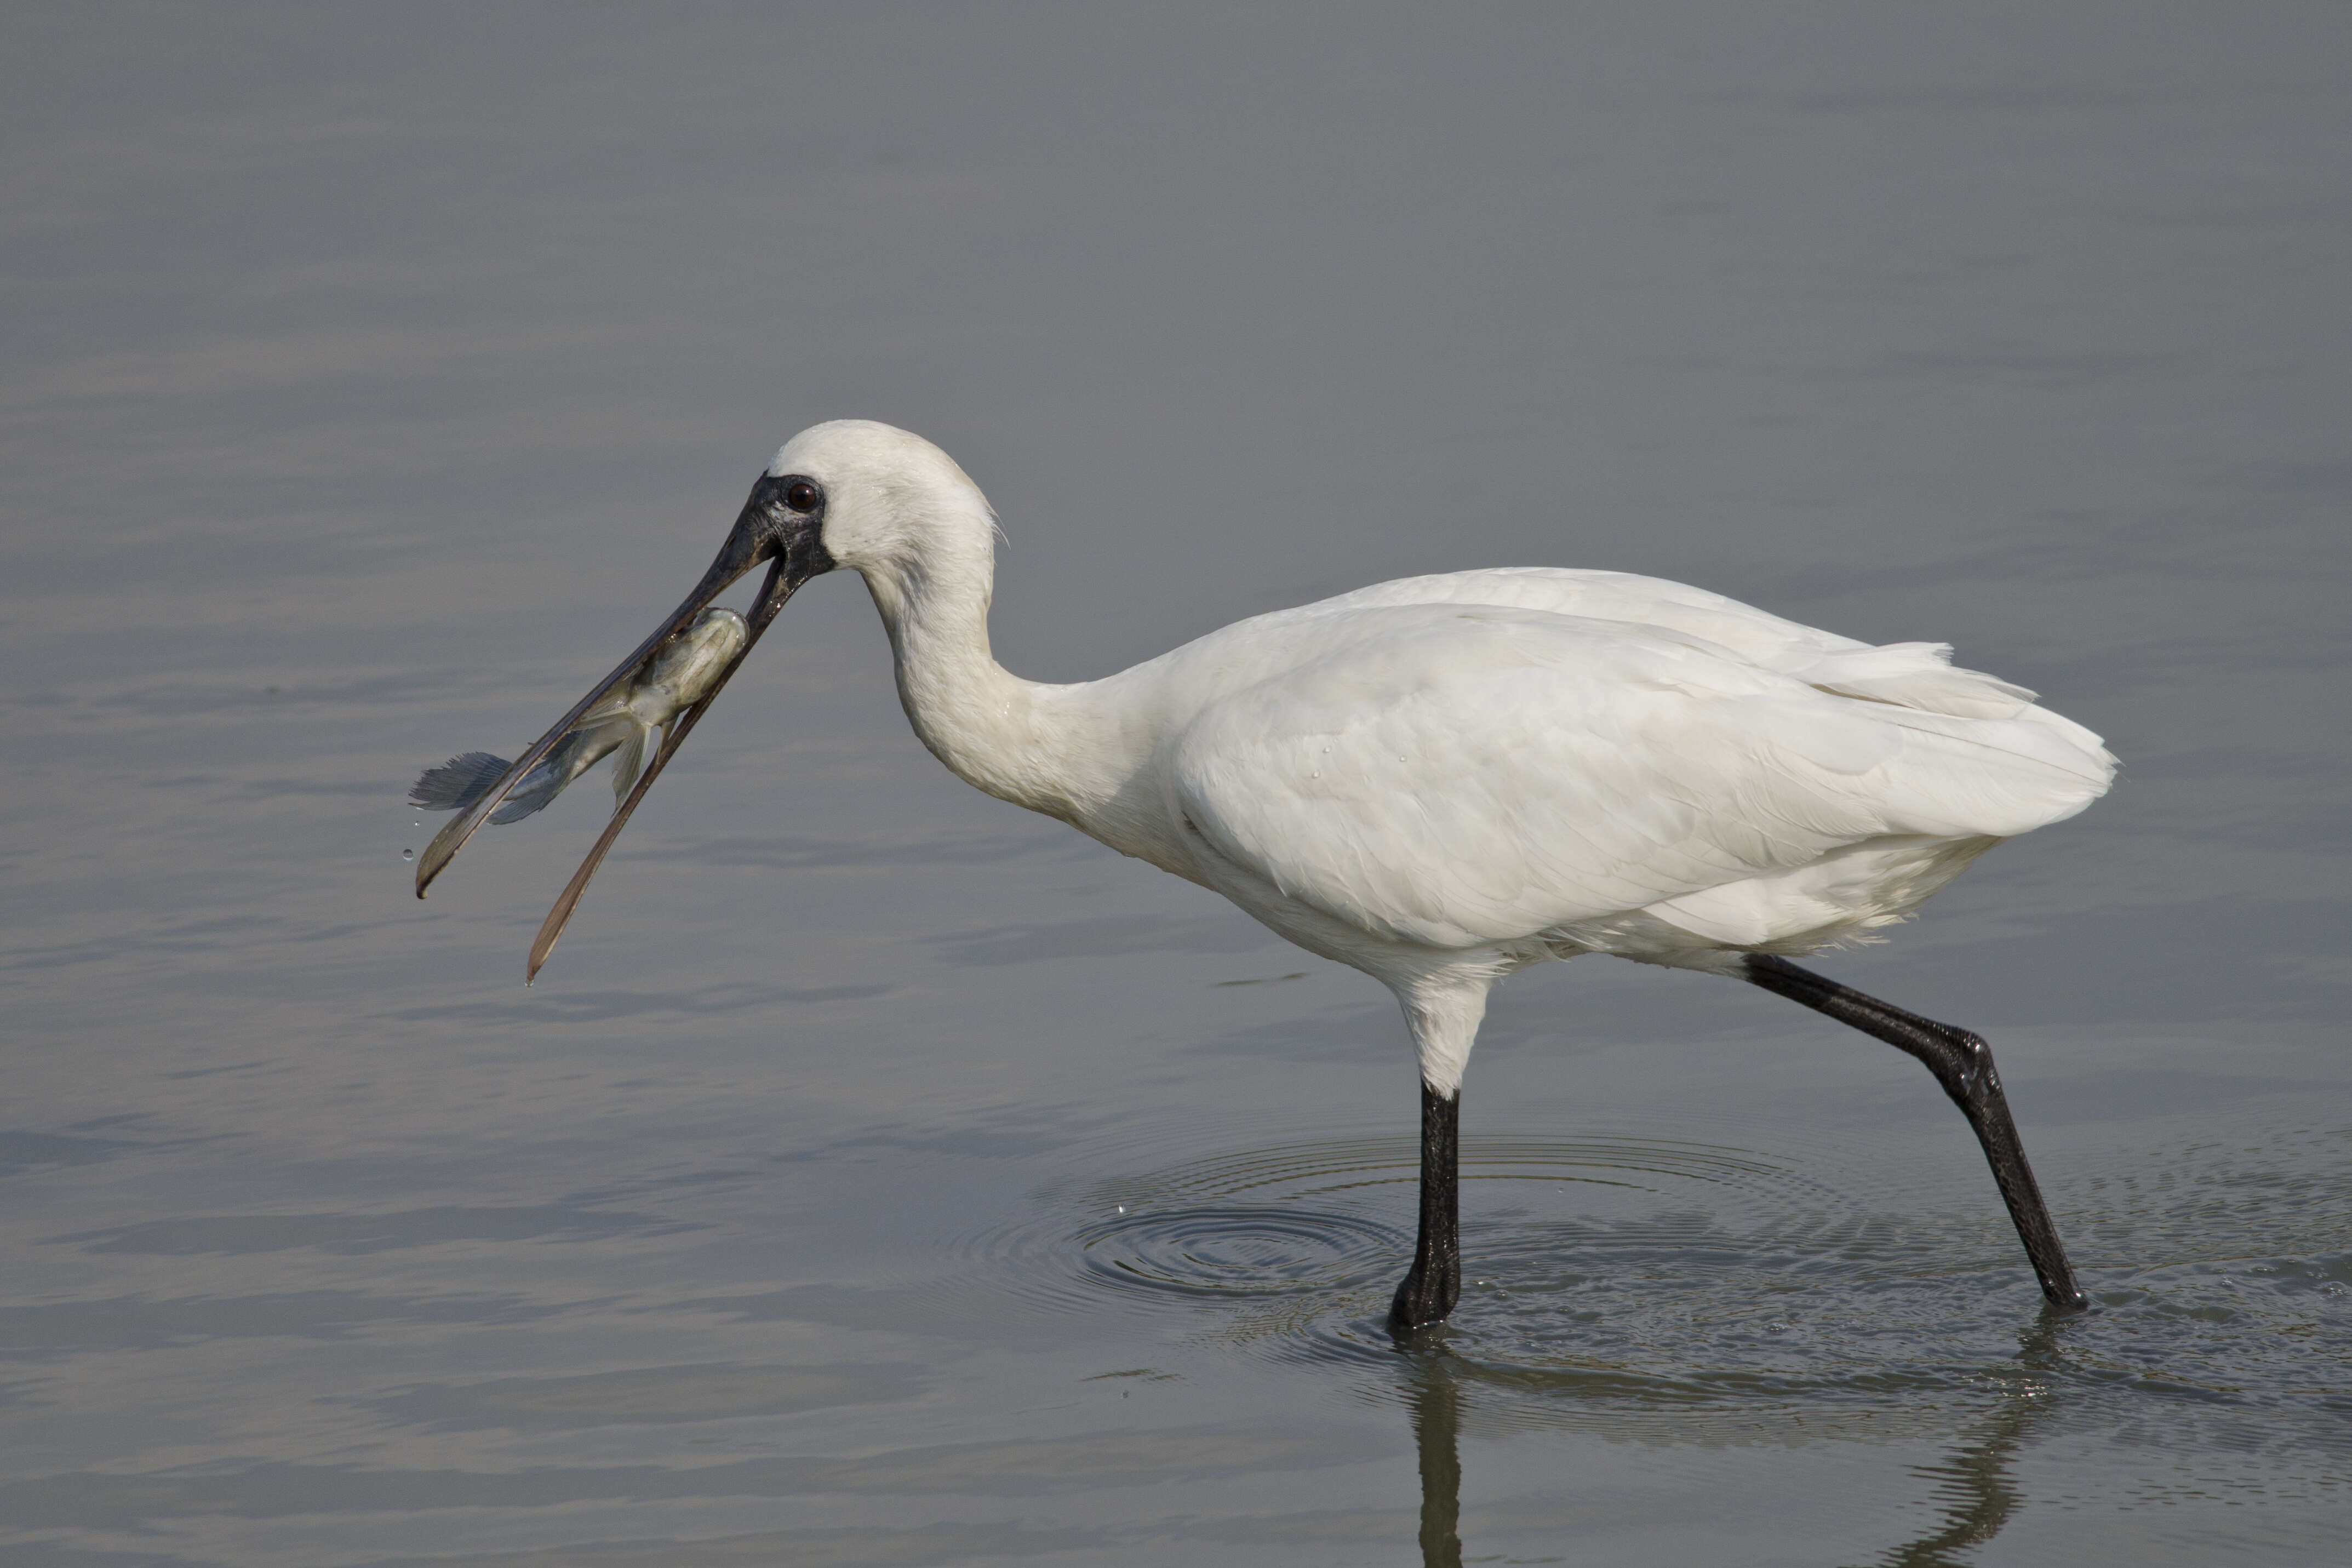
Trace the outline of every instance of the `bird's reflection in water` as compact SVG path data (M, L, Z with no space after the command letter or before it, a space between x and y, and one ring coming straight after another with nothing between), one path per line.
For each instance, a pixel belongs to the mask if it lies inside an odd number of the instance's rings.
M1458 1442L1458 1400L1455 1361L1440 1348L1415 1356L1408 1402L1416 1444L1422 1489L1419 1536L1424 1568L1460 1568L1462 1553L1458 1525L1461 1469Z
M2022 1501L2013 1478L2014 1458L2033 1430L2049 1416L2063 1367L2057 1342L2064 1318L2048 1310L2021 1336L2017 1360L1998 1372L1999 1395L1993 1406L1962 1429L1958 1443L1942 1461L1916 1468L1914 1473L1930 1483L1939 1515L1935 1528L1876 1558L1877 1568L1962 1568L1975 1550L1992 1541L2016 1514ZM1422 1487L1419 1539L1424 1568L1462 1568L1463 1552L1459 1528L1461 1384L1465 1380L1501 1382L1524 1394L1526 1375L1515 1373L1505 1379L1450 1354L1438 1333L1423 1331L1398 1344L1410 1357L1406 1398L1415 1439Z
M2013 1478L2014 1458L2034 1428L2048 1419L2063 1367L2057 1342L2064 1317L2045 1310L2038 1322L2021 1333L2017 1361L1999 1372L2000 1394L1992 1408L1964 1429L1960 1440L1945 1459L1914 1471L1929 1483L1941 1516L1935 1529L1883 1554L1879 1568L1960 1568L1973 1550L1992 1541L2015 1515L2022 1502Z

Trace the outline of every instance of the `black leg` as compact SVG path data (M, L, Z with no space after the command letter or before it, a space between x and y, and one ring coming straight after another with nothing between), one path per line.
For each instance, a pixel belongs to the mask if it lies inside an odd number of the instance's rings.
M1989 1044L1972 1033L1920 1017L1773 956L1751 953L1746 961L1747 978L1758 985L1801 1003L1907 1052L1926 1065L1975 1130L2047 1300L2060 1310L2079 1310L2087 1306L2029 1164L2005 1098Z
M1390 1315L1392 1327L1403 1330L1419 1329L1444 1320L1458 1301L1461 1279L1458 1211L1458 1152L1459 1094L1442 1095L1424 1082L1421 1089L1422 1132L1419 1236L1413 1265L1396 1292Z

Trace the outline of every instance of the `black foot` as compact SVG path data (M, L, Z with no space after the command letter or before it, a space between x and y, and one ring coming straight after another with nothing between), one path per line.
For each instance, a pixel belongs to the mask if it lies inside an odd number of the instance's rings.
M1459 1302L1459 1275L1458 1258L1453 1268L1425 1271L1417 1264L1398 1288L1390 1311L1391 1328L1404 1332L1442 1322Z

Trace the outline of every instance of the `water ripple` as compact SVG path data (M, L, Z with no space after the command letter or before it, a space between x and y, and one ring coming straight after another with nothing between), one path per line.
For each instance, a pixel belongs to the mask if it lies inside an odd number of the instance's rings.
M1365 1286L1389 1267L1401 1247L1409 1247L1412 1237L1392 1226L1342 1212L1281 1206L1184 1207L1125 1215L1086 1227L1076 1234L1077 1255L1088 1282L1116 1290L1218 1300L1325 1293Z
M2315 1175L2340 1138L2314 1133L2310 1148L2138 1150L2053 1194L2095 1308L2080 1319L2048 1316L1991 1189L1953 1192L1948 1207L1919 1214L1916 1191L1892 1194L1827 1145L1774 1151L1637 1138L1473 1138L1464 1142L1465 1294L1452 1321L1412 1347L1437 1351L1477 1396L1473 1421L1494 1428L1559 1425L1637 1433L1667 1422L1687 1437L1693 1418L1727 1440L1790 1423L1887 1438L1987 1401L2113 1411L2113 1400L2161 1399L2178 1421L2284 1405L2334 1421L2352 1392L2352 1258L2344 1248L2352 1179ZM1037 1313L1091 1316L1117 1307L1186 1314L1199 1341L1300 1364L1391 1365L1400 1347L1383 1318L1390 1293L1410 1259L1417 1151L1409 1140L1386 1137L1242 1147L1117 1179L1047 1190L1034 1213L964 1247L965 1262ZM2231 1257L2210 1257L2217 1214L2231 1215Z

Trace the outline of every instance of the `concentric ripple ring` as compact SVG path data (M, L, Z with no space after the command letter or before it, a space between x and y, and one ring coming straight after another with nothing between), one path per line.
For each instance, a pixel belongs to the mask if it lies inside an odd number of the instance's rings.
M1085 1226L1076 1237L1081 1265L1089 1280L1118 1290L1213 1299L1279 1296L1355 1288L1391 1268L1400 1250L1410 1246L1411 1236L1390 1225L1360 1215L1303 1205L1259 1205L1234 1207L1191 1206L1125 1214Z

